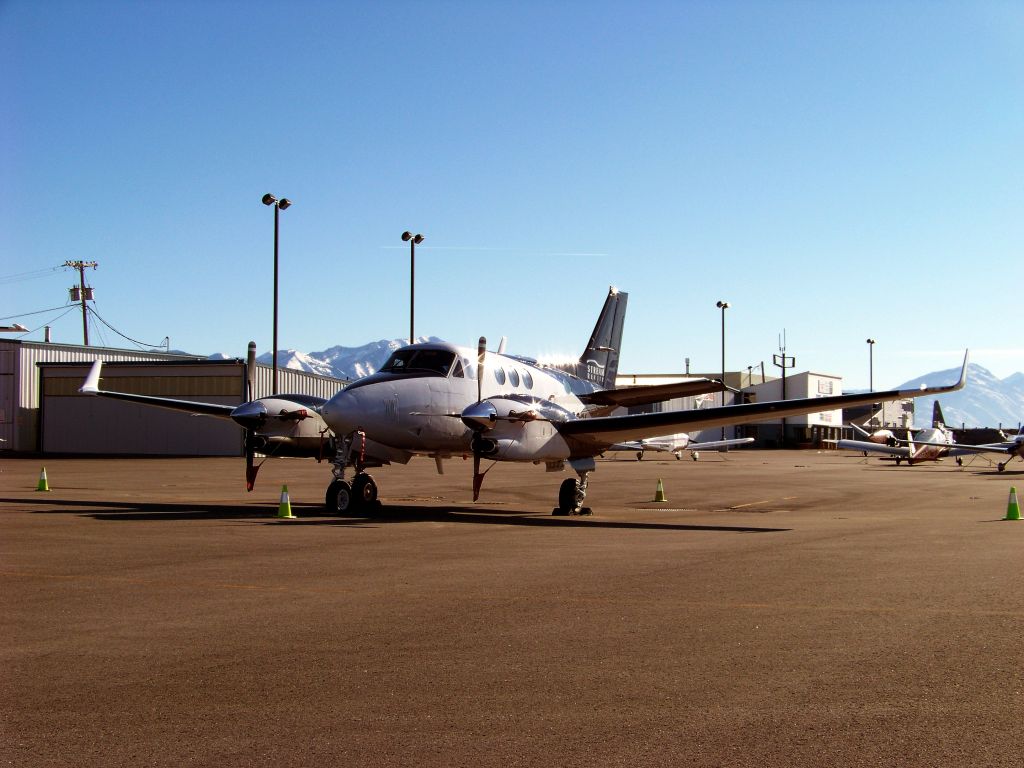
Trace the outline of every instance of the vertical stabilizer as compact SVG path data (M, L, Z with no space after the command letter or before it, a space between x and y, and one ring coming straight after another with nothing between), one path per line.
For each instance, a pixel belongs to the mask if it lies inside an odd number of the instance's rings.
M940 428L946 426L944 420L939 401L935 400L933 404L933 417L932 424L933 428Z
M576 369L577 376L593 383L604 390L614 388L619 361L623 328L628 294L611 287L584 353L580 356Z

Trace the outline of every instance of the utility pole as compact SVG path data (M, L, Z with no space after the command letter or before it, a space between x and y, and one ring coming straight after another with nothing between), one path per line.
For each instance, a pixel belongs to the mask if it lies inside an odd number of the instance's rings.
M86 301L93 298L92 289L85 286L84 273L85 268L90 267L94 269L98 268L98 262L76 260L74 261L65 261L63 266L67 267L76 268L79 272L80 281L77 298L75 288L71 288L71 296L73 301L77 299L81 301L81 306L83 326L83 341L85 346L89 346L87 315L87 308Z
M781 354L773 355L773 364L782 369L781 379L782 395L782 400L786 401L786 372L787 368L795 367L795 357L786 355L785 329L779 338L779 350ZM781 421L782 429L781 443L783 448L787 447L787 423L784 416Z

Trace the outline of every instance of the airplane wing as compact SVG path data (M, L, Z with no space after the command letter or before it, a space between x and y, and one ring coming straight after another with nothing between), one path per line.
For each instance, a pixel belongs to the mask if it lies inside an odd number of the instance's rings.
M752 423L771 419L832 410L877 402L951 392L961 389L966 383L969 356L966 352L959 380L951 385L929 387L923 384L919 389L897 390L735 405L647 414L587 418L571 421L558 425L559 432L579 455L599 452L616 443L714 427Z
M198 415L204 415L225 418L231 418L233 412L237 406L189 401L177 399L100 390L98 386L101 372L102 361L97 360L93 364L83 386L79 388L80 393L90 395L141 403L172 410L182 411Z
M912 453L910 448L906 446L892 446L868 441L852 440L838 440L836 443L837 448L843 449L877 453L904 458L909 458Z
M756 440L750 436L746 438L740 438L700 442L692 442L683 450L696 451L717 450L717 449L735 446L752 443Z
M599 391L579 396L581 401L589 405L624 407L660 402L667 400L721 391L723 386L720 381L709 379L696 379L684 382L650 386L633 386Z
M963 455L973 453L991 453L1014 454L1019 450L1019 443L1011 443L971 445L952 443L943 443L915 442L915 445L922 446L931 446L947 448L951 448L950 455Z

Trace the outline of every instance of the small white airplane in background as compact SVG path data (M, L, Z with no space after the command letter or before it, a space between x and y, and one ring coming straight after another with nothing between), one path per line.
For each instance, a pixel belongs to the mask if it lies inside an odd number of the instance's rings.
M933 404L933 414L932 427L919 430L907 439L898 439L888 430L880 430L873 435L888 431L891 438L886 437L881 440L872 439L866 440L840 440L835 443L839 449L858 450L866 453L880 453L892 458L898 466L904 460L910 465L925 461L937 461L948 455L956 456L957 465L963 462L955 449L956 445L953 431L946 427L939 402L935 400ZM854 427L859 432L864 433L864 430Z
M690 451L692 460L697 461L701 450L719 450L725 448L752 443L755 439L750 437L700 442L693 442L689 434L685 433L678 433L667 437L646 439L617 444L608 450L617 451L635 451L639 462L643 458L645 451L666 452L674 454L677 460L682 458L681 454L686 451Z
M962 460L961 456L978 453L999 453L1008 456L1005 461L997 463L998 472L1003 472L1010 461L1015 457L1024 459L1024 426L1022 426L1017 434L1004 442L976 445L970 445L955 443L949 444L949 455L956 455L959 464Z
M298 401L282 408L264 405L271 424L298 419L297 406L326 427L319 437L324 457L331 462L333 477L324 496L328 512L343 515L372 509L378 498L377 485L366 469L392 463L406 464L414 455L435 458L440 472L442 459L473 455L472 499L477 500L486 471L479 468L482 460L542 463L550 473L570 468L579 476L562 481L553 515L584 514L590 511L582 505L596 458L617 443L674 435L680 429L695 430L747 423L957 390L966 384L967 354L958 382L945 386L741 404L700 409L617 416L608 415L618 407L655 402L720 390L723 383L711 380L615 389L627 295L611 287L589 342L577 363L568 370L526 358L488 352L482 336L476 350L447 343L417 343L396 350L378 372L350 384L318 407L303 408ZM219 406L221 413L201 410L203 405L99 390L99 366L97 362L81 391L95 396L118 397L165 407L230 417L245 406ZM350 467L355 473L351 481L345 478Z

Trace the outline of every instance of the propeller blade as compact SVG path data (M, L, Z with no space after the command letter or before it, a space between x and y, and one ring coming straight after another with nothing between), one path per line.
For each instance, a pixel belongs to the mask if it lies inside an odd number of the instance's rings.
M478 402L482 401L482 386L484 375L484 367L486 351L486 337L480 336L478 344L478 368L477 372L478 390Z
M477 501L479 497L483 478L483 474L480 473L480 457L479 453L474 452L473 463L473 502Z
M246 375L247 395L247 399L251 401L254 397L256 365L256 342L250 341L248 345Z
M256 478L260 465L255 465L254 458L254 442L252 430L246 430L245 437L246 469L246 488L249 493L253 490Z

